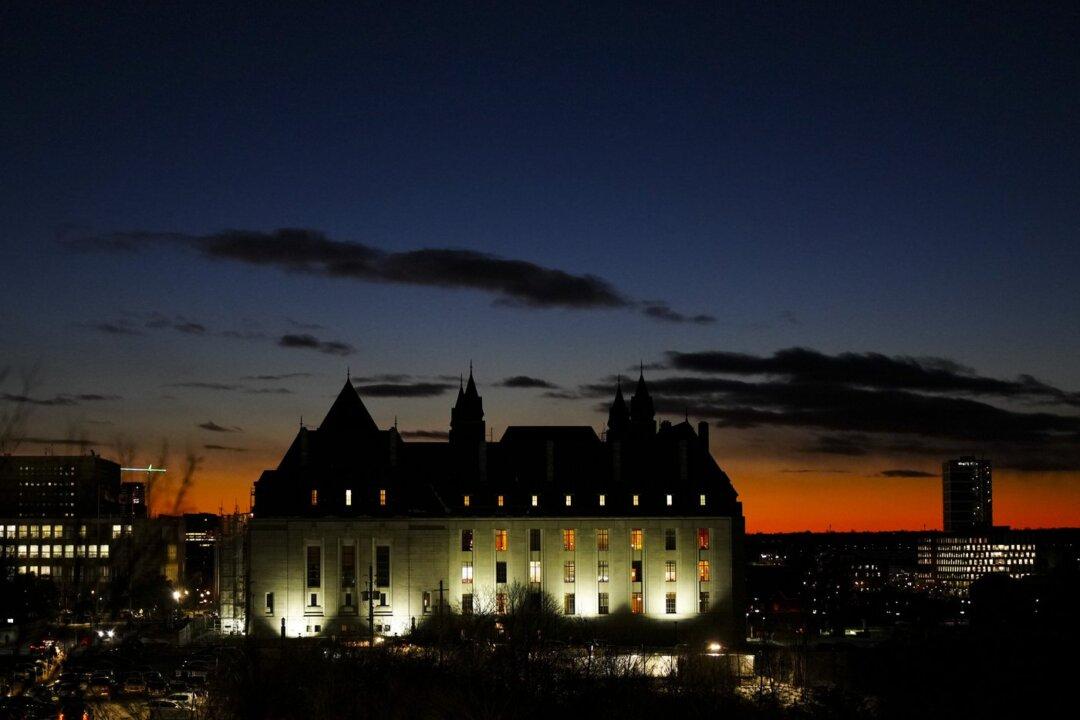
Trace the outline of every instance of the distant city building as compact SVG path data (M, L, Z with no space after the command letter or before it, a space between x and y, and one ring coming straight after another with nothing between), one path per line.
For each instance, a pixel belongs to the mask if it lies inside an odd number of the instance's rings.
M141 482L122 482L119 491L119 500L122 513L127 517L134 519L145 519L148 515L148 508L146 502L146 484Z
M218 544L220 539L222 518L219 514L201 513L184 514L185 542L184 546L185 586L189 591L197 594L200 600L215 601L217 596L217 580Z
M120 465L95 455L75 456L0 456L0 572L7 574L33 574L57 583L62 609L74 609L77 605L97 612L99 603L130 590L135 579L163 577L177 585L182 575L182 521L178 518L146 519L145 512L132 512L133 505L145 505L141 483L120 483Z
M252 633L300 635L401 634L443 606L462 613L506 611L509 596L519 588L537 598L545 592L568 617L639 616L675 623L685 638L697 631L717 639L738 640L743 637L742 567L743 515L734 487L708 452L708 425L658 423L644 377L640 377L629 407L617 387L604 441L589 427L509 427L499 441L488 441L481 398L471 373L452 410L449 442L405 442L395 428L379 429L350 382L345 384L318 430L302 427L277 468L265 471L255 485L253 516L249 524L247 625Z
M1034 539L1022 533L1014 533L1005 528L998 528L985 534L962 535L938 535L927 537L920 541L918 551L918 577L921 587L943 594L966 597L973 582L987 574L1002 573L1017 579L1033 574L1041 567L1039 547Z
M120 466L113 462L91 454L75 456L44 455L40 456L0 456L0 516L12 518L87 518L116 516L119 510Z
M974 533L987 531L993 527L992 500L992 468L989 460L972 457L963 457L944 462L942 466L943 508L943 525L945 533Z

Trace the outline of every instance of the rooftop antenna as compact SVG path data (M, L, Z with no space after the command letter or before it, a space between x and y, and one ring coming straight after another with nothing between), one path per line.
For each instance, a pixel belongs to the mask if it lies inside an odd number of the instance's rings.
M394 425L393 425L396 432L398 429L398 417L396 414L394 417Z
M351 381L351 367L347 365L347 382Z

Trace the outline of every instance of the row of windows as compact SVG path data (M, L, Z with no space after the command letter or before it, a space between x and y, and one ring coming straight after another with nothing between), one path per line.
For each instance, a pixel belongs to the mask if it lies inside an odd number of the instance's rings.
M564 593L563 598L563 614L568 615L577 615L576 593ZM600 591L597 595L597 614L606 615L610 614L610 593ZM498 593L495 597L495 614L507 614L509 607L509 596L505 593ZM466 614L473 614L475 610L474 594L466 593L461 596L461 613ZM666 592L665 597L665 614L677 614L677 592ZM644 612L644 602L642 593L634 592L631 596L631 613L640 614ZM698 612L703 613L708 612L710 601L710 593L706 591L701 591L698 598ZM425 612L430 612L430 601L429 594L425 593L426 597Z
M60 539L73 537L76 530L75 526L66 526L61 524L29 525L0 525L0 538L13 539ZM111 528L111 536L113 539L132 534L132 525L113 524ZM88 529L86 525L78 525L78 537L86 538Z
M109 545L78 545L68 544L66 545L20 545L2 549L2 555L23 558L68 558L81 557L88 558L109 558Z
M563 565L563 578L566 583L576 583L576 560L566 560ZM461 568L461 583L472 584L474 579L474 566L472 561L463 561ZM609 562L601 559L597 564L597 583L608 583L610 578ZM699 582L709 582L711 574L709 560L698 560L697 569ZM677 561L665 561L664 582L677 582ZM542 581L541 562L534 560L529 562L529 572L530 582L538 583ZM499 560L496 564L496 583L503 584L507 583L507 563ZM630 569L630 582L641 582L642 574L641 561L632 561Z
M575 551L577 547L577 529L562 529L562 543L565 551ZM504 529L495 529L494 534L496 552L507 552L509 545L509 532ZM598 551L608 551L610 547L610 531L606 529L596 529L596 547ZM465 552L471 552L474 548L475 535L473 529L462 529L460 549ZM642 550L644 546L644 531L640 529L631 529L629 538L631 550ZM667 528L664 532L665 550L670 551L677 550L678 530ZM708 550L710 546L710 532L708 528L700 528L696 530L698 550ZM529 551L541 551L541 529L534 528L529 530Z
M344 495L345 507L353 507L353 489L344 489ZM319 500L319 489L311 489L310 494L310 503L312 507L317 507ZM379 506L386 506L388 494L386 489L379 489ZM469 494L464 494L462 498L462 507L467 508L471 507L473 497ZM599 507L606 507L607 494L598 494L597 499ZM565 507L572 507L574 498L573 494L565 494L564 499ZM640 494L631 494L631 502L634 507L639 507L641 498ZM665 494L665 505L671 508L674 504L674 494ZM698 498L700 507L707 507L707 497L706 493L701 493ZM539 495L533 494L530 499L531 507L539 507ZM505 507L505 495L497 495L496 500L497 507Z

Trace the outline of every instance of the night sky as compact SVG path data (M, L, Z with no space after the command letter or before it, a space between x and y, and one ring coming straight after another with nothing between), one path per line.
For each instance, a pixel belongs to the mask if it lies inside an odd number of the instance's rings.
M377 422L421 439L446 432L457 379L472 363L496 439L509 424L587 424L601 431L616 377L644 371L667 418L712 421L712 451L741 494L750 530L940 528L940 461L954 454L984 453L995 462L995 522L1017 526L1076 525L1080 518L1080 48L1077 4L946 3L750 4L743 7L542 2L460 6L453 3L254 4L244 9L8 3L0 11L0 334L0 420L19 407L32 411L8 450L98 453L143 465L167 457L173 486L197 457L193 489L178 507L163 487L158 509L244 509L260 469L275 466L302 421L317 425L350 371Z

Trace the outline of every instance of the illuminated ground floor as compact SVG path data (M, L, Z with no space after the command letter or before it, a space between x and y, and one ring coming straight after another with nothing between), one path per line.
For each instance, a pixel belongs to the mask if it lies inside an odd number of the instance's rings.
M733 573L743 534L741 518L711 517L615 518L467 518L424 520L253 519L250 524L248 630L257 636L284 633L291 637L367 634L402 635L441 605L456 613L503 613L516 591L542 592L563 615L589 619L620 618L714 626L718 637L738 639L741 613L739 578Z

